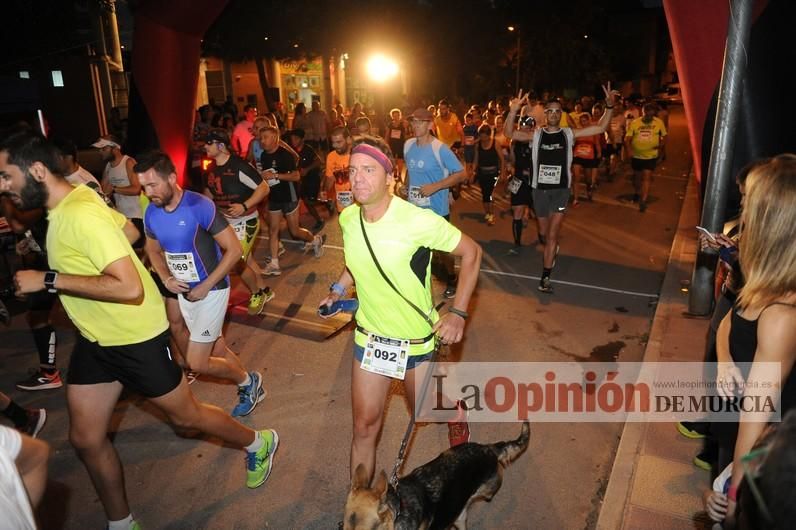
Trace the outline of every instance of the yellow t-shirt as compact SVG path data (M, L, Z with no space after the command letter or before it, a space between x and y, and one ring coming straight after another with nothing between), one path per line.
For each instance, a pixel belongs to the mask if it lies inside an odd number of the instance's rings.
M97 277L111 263L126 256L131 258L141 279L144 290L143 301L138 305L95 300L63 293L58 294L62 304L70 318L84 337L103 346L129 345L145 341L157 336L168 328L164 304L156 285L132 249L121 228L126 222L125 217L117 211L110 209L94 191L82 184L68 194L48 215L49 224L46 241L49 266L58 273Z
M458 141L461 142L462 138L461 131L462 127L457 115L450 111L448 120L444 120L439 116L435 116L434 121L438 139L449 146Z
M660 144L660 139L667 135L667 131L663 121L654 116L651 123L644 123L643 118L637 118L632 121L626 132L626 137L632 138L631 143L633 152L632 157L638 159L645 160L656 159L658 156L658 148Z
M431 297L430 248L448 252L455 249L461 239L461 232L442 217L430 210L417 207L397 197L392 197L388 210L377 222L364 222L368 238L383 270L400 292L422 310L427 312L433 322L439 319ZM360 223L360 206L356 203L343 210L339 217L343 235L345 263L356 282L359 306L356 316L357 323L366 330L387 337L405 339L422 339L432 333L428 323L388 285L377 269L364 240ZM410 346L410 355L422 355L433 350L434 342L433 338L423 343ZM366 344L366 336L357 330L354 341L362 347Z

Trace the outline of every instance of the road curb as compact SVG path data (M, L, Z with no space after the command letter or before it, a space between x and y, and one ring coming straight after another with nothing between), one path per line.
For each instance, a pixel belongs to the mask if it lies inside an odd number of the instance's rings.
M691 171L675 234L659 299L642 362L655 362L661 359L661 347L672 317L681 317L683 310L683 295L680 289L683 270L691 270L696 257L694 226L698 224L699 200L699 185ZM599 530L615 530L624 528L626 511L633 491L635 471L647 423L626 423L622 432L598 519L595 528Z

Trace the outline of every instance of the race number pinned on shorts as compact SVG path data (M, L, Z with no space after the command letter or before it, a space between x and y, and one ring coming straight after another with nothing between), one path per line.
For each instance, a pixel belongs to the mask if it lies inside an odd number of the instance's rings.
M512 194L516 194L519 190L522 184L521 180L515 177L514 177L508 182L507 187L508 191Z
M409 191L408 198L409 202L419 207L430 207L430 197L425 197L421 195L419 186L410 186Z
M166 261L173 277L182 282L191 283L199 281L199 275L192 253L177 253L165 252Z
M354 201L353 192L349 190L350 191L336 191L336 199L341 208L349 207Z
M409 353L409 340L384 337L369 333L360 368L369 372L401 380L405 378L407 364Z
M230 225L232 226L236 236L239 241L243 241L246 235L246 222L240 222Z
M562 167L558 165L550 165L540 164L538 176L538 183L543 184L549 184L551 185L560 184L561 181Z

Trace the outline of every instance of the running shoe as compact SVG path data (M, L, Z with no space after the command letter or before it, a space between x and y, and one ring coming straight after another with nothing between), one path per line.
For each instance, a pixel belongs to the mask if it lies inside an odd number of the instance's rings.
M324 253L324 244L326 240L326 234L322 235L317 235L313 238L312 245L313 253L316 258L320 258Z
M279 266L270 261L266 265L262 270L262 275L267 276L276 276L281 275L281 270Z
M487 217L486 221L488 226L494 226L495 224L495 218L493 214L489 214Z
M553 293L553 287L551 281L549 277L545 278L542 278L538 286L538 291L550 294Z
M707 424L703 422L693 422L681 421L676 424L677 431L683 436L690 439L701 439L706 438Z
M47 372L41 369L39 369L34 372L32 372L28 378L22 381L16 382L16 387L20 390L31 391L51 389L59 388L63 386L59 371Z
M457 417L454 421L448 423L448 435L450 447L452 448L470 441L470 432L468 420L469 412L466 403L460 400L457 403L457 408L458 412Z
M26 409L27 421L25 425L18 428L18 430L34 438L36 438L46 422L47 415L45 409L41 408L42 409Z
M248 488L256 488L263 484L268 478L273 467L274 455L278 447L279 439L277 432L272 429L259 431L259 434L263 441L263 445L255 452L248 452L246 458L247 476L247 480L246 484Z
M262 377L260 372L252 371L248 373L251 380L249 384L245 386L238 386L238 392L239 402L232 411L232 417L239 417L246 416L252 412L258 403L264 399L265 393L262 388Z
M708 459L704 452L701 452L693 458L692 463L697 467L706 471L711 472L713 469L713 465Z
M521 253L520 252L521 247L517 246L516 246L509 249L508 254L512 256L517 256Z
M253 316L261 313L266 303L274 298L274 294L269 287L264 287L256 293L252 293L248 306L248 314Z

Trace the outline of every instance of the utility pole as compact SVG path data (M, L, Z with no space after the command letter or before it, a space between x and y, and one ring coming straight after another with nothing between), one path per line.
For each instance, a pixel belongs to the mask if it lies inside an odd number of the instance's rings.
M719 91L717 113L712 142L701 221L701 225L713 233L720 232L723 227L728 191L731 181L732 156L742 94L748 59L748 50L754 0L731 0L727 39L725 49L722 77ZM709 266L715 259L717 252L709 249L704 252L705 256L698 256L693 272L689 293L689 313L696 315L708 315L711 311L713 288L713 268Z

